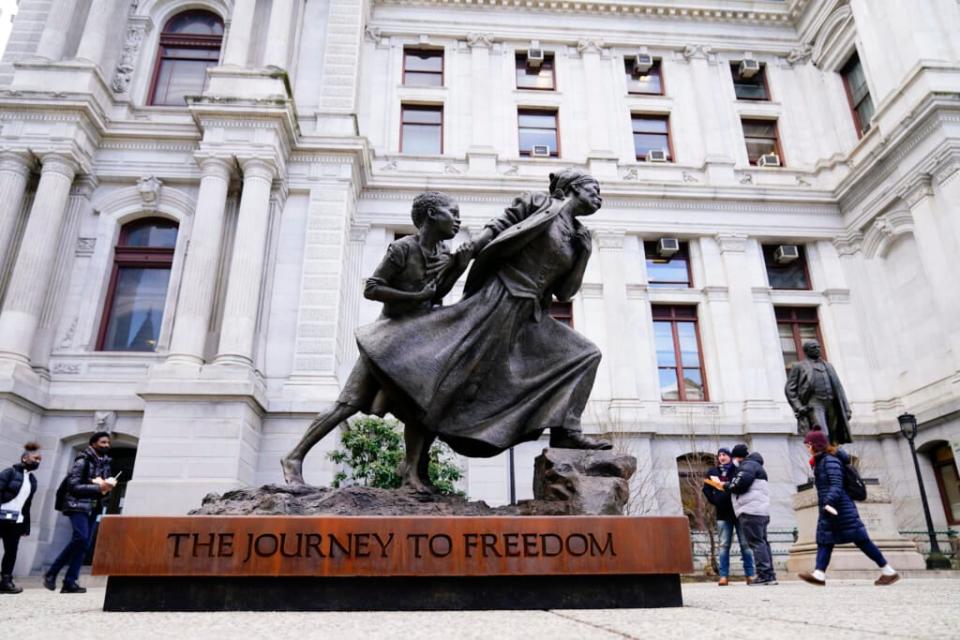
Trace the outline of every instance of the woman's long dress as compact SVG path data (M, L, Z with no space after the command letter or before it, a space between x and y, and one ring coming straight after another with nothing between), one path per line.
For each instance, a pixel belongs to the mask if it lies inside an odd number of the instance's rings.
M550 317L540 308L550 291L568 275L579 257L573 234L579 224L557 214L513 254L504 256L497 271L487 278L478 291L456 304L422 315L388 321L380 320L357 330L358 345L379 379L392 394L400 393L417 408L420 425L437 435L459 453L470 456L492 456L520 442L537 439L545 428L563 427L577 431L602 356L596 346L579 333ZM558 203L525 195L518 212L492 224L507 225Z

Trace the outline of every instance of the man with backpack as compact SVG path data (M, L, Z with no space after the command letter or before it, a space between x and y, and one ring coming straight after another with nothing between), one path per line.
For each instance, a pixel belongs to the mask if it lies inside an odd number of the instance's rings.
M801 572L798 577L811 584L823 587L826 583L826 572L835 544L853 543L881 568L881 574L874 584L878 586L891 585L899 579L899 575L887 562L882 553L870 539L853 500L866 498L862 481L850 465L849 456L843 451L830 444L826 434L816 426L803 438L807 451L811 454L820 511L818 519L816 536L817 550L815 570L811 573Z
M60 593L83 593L87 590L78 584L80 569L90 543L97 517L101 510L101 499L113 489L117 480L110 477L110 458L108 454L111 444L110 433L101 431L93 434L89 440L89 445L76 458L57 492L56 508L71 520L72 532L71 540L61 552L43 577L43 585L50 590L55 590L58 573L66 565L68 567Z

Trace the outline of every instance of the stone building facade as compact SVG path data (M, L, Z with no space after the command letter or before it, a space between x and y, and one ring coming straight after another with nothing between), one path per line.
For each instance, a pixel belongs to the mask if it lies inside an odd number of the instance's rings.
M115 432L115 457L127 476L110 508L130 514L182 514L208 492L281 480L279 461L323 404L335 398L356 355L353 329L377 316L378 306L362 299L361 286L396 235L410 232L409 203L423 189L447 190L460 200L464 224L455 244L473 236L519 192L545 189L548 173L567 166L587 167L601 182L606 204L590 221L595 247L583 289L563 315L605 353L585 421L586 431L609 434L640 461L633 507L636 513L679 513L695 491L704 455L743 440L764 455L774 491L774 528L795 526L789 498L809 473L782 387L801 338L818 335L844 383L853 408L854 453L896 496L904 529L922 524L912 461L895 416L907 410L919 417L921 462L937 526L960 522L956 456L960 446L960 292L949 264L960 252L960 10L955 0L908 3L861 0L548 0L22 0L0 72L0 462L13 462L26 439L39 439L45 452L34 534L22 547L20 570L38 569L65 533L52 507L54 489L76 450L97 427ZM505 456L463 461L467 494L496 504L508 499L508 464ZM324 454L337 444L329 437L306 461L307 480L326 484L335 470ZM546 441L515 448L518 497L528 496L532 460Z

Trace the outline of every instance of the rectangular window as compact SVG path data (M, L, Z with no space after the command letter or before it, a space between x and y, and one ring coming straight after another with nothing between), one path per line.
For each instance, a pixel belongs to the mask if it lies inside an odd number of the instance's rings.
M553 301L550 307L549 313L552 318L572 328L573 328L573 321L572 302L561 302Z
M528 57L526 52L517 52L516 57L516 89L555 90L556 86L554 55L550 53L545 53L544 58L539 66L528 65Z
M443 153L443 107L430 105L401 105L401 152L420 155L437 155Z
M625 57L625 69L628 92L631 94L664 95L664 90L662 78L661 62L658 58L653 64L646 72L635 72L634 61L631 56Z
M870 95L863 68L856 52L840 72L844 82L849 103L859 138L870 129L870 121L874 113L874 106Z
M689 288L692 281L690 269L688 246L686 242L679 243L679 250L671 256L665 257L659 257L657 249L657 241L646 241L644 245L648 282L649 288Z
M535 147L538 152L545 147L551 157L559 157L558 119L557 111L518 109L519 152L521 156L529 156L534 155Z
M633 138L636 158L640 160L646 160L649 152L653 150L663 150L667 161L672 161L672 146L670 138L669 116L657 115L633 114L632 119Z
M708 397L701 355L696 306L676 306L654 305L652 309L661 399L665 401L706 401Z
M774 289L807 290L811 289L804 248L802 245L791 245L797 247L798 257L788 261L778 260L778 247L782 245L772 244L768 245L764 244L762 248L769 286Z
M816 307L775 307L775 312L784 363L787 373L796 361L806 358L801 347L805 340L817 340L821 345L821 352L825 360L826 356L820 336L817 311Z
M403 86L443 86L444 55L442 50L415 49L404 49Z
M739 100L764 101L770 100L766 79L766 65L760 65L760 69L753 75L749 77L741 76L739 70L740 62L733 62L731 65L731 70L736 97Z
M749 119L742 119L742 127L750 165L757 165L761 156L769 154L776 154L779 158L781 166L785 164L779 143L777 122L773 120Z
M217 65L220 53L219 48L181 47L161 46L159 64L151 97L150 104L160 106L186 106L186 96L199 95L206 86L206 70Z

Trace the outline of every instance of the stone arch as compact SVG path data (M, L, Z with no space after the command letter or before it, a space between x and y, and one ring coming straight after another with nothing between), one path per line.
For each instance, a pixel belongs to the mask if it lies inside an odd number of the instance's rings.
M190 10L200 10L209 11L221 17L227 30L235 0L146 0L139 5L136 11L131 17L149 20L150 28L144 36L140 48L140 54L136 64L136 69L133 85L130 90L130 96L136 104L145 105L155 65L160 33L169 19L178 14ZM224 43L228 34L225 30Z
M680 493L680 498L683 514L689 519L692 530L706 530L712 528L714 516L713 510L702 493L703 481L707 470L715 464L715 454L698 451L691 451L676 457L677 471Z
M863 250L865 258L869 259L876 258L885 258L898 239L905 234L913 234L913 220L912 215L904 203L899 201L886 212L876 217L865 231L863 238Z
M90 276L86 280L86 290L78 319L77 336L83 336L84 345L91 350L95 348L95 344L109 289L115 248L122 226L142 218L157 217L175 221L179 228L157 349L157 353L165 350L169 342L188 240L190 235L196 203L195 199L185 191L165 185L153 177L145 177L135 185L113 190L93 198L93 206L99 213L96 243L89 267Z
M855 26L853 13L849 5L844 5L837 8L824 22L818 30L813 40L812 55L813 64L824 71L836 71L849 55L854 47L855 33Z

